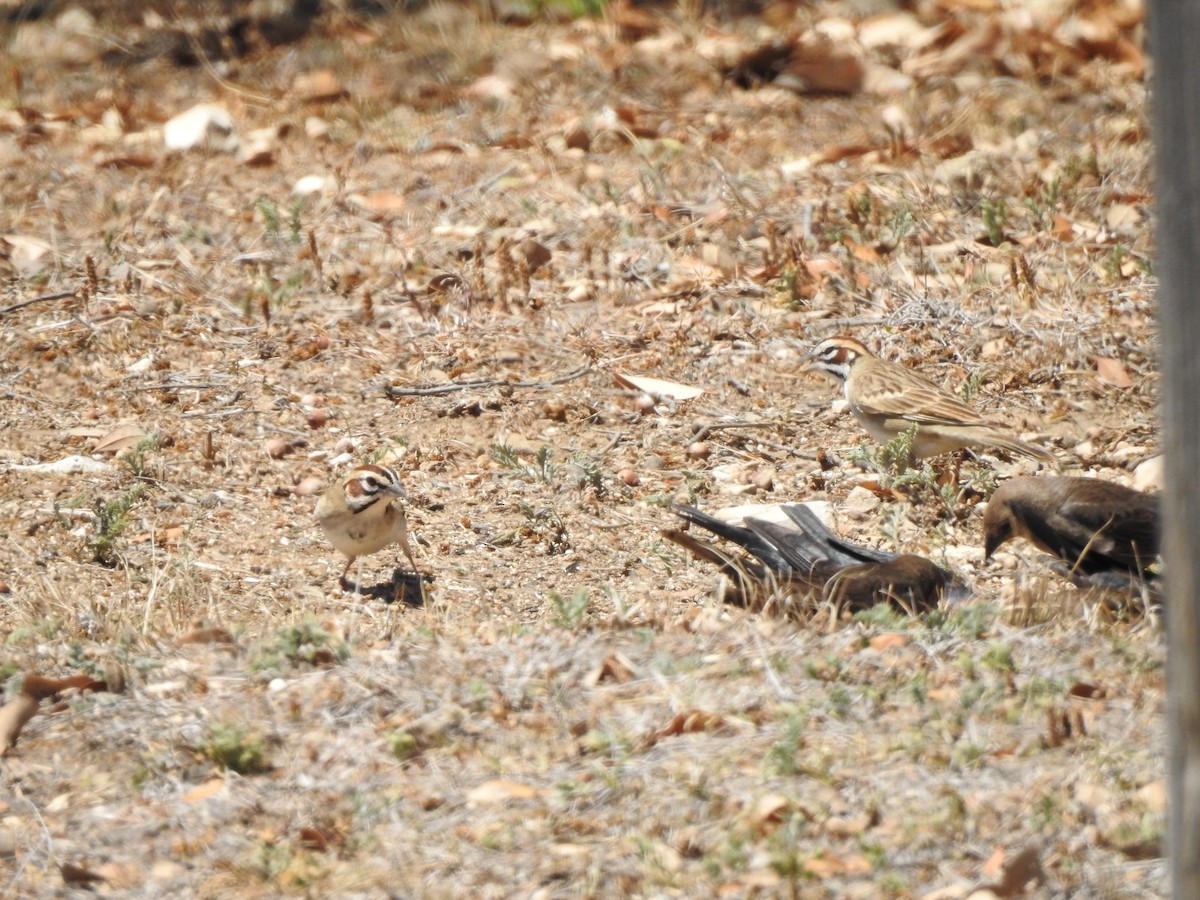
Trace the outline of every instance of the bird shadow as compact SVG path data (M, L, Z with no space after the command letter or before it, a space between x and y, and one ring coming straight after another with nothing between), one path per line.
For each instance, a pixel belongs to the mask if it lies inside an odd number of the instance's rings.
M427 595L426 586L434 581L433 577L397 568L393 571L391 579L371 585L358 584L348 579L343 586L343 590L352 591L366 597L380 600L386 603L402 603L411 608L424 608Z

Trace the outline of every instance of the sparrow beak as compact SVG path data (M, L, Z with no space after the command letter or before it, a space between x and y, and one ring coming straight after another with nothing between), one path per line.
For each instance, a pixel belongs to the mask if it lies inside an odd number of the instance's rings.
M1003 541L1000 535L989 533L985 539L985 548L984 563L989 562L991 557Z
M387 493L392 496L402 499L407 499L408 497L406 490L401 484L396 483L394 484L390 484L387 489Z

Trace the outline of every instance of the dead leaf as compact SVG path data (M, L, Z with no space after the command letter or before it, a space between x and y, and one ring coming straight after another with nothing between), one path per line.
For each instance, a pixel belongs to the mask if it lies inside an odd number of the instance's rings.
M97 453L115 453L134 447L148 436L148 432L140 426L132 423L127 423L116 426L98 441L92 452Z
M69 863L62 863L60 867L60 873L65 884L72 884L76 885L92 883L105 880L103 876L86 868Z
M772 830L783 821L785 812L789 809L791 804L783 795L776 793L770 793L759 798L755 803L748 816L749 821L761 834Z
M367 194L351 194L346 199L365 211L377 215L382 215L396 213L403 211L407 204L407 199L402 195L387 191L380 191Z
M349 92L332 71L324 69L298 75L293 82L293 91L299 101L306 103L322 103L331 102L349 96Z
M49 243L40 238L16 234L2 234L0 238L0 257L6 257L15 269L21 274L28 277L38 273L45 265L44 257L53 249ZM2 252L5 245L11 249L6 253Z
M1127 388L1132 386L1133 382L1125 366L1118 360L1106 357L1092 357L1097 369L1098 380L1119 388Z
M630 375L619 373L614 373L615 380L623 386L640 390L649 395L666 397L676 400L690 400L702 395L705 391L697 387L651 377Z
M1125 203L1113 203L1105 214L1105 224L1113 230L1130 232L1142 223L1142 214L1136 206Z
M689 710L675 715L667 725L649 734L643 741L639 749L645 750L667 737L679 736L685 734L715 731L726 727L728 723L725 718L719 715L702 710Z
M237 639L226 629L218 627L194 629L182 635L177 640L180 645L216 643L221 644L235 644Z
M871 865L864 855L853 853L843 856L839 856L825 850L821 855L804 861L804 867L807 872L819 879L824 879L839 875L860 874L870 871Z
M183 802L191 804L198 803L215 795L221 791L225 785L225 780L222 778L212 778L204 783L183 793L180 798Z
M632 679L635 674L635 666L625 654L618 652L608 654L585 678L584 683L591 688L604 681L614 681L618 683L624 683Z
M869 644L871 648L877 651L881 651L905 646L908 642L908 638L904 634L896 633L888 633L874 636L870 639Z
M998 848L984 865L982 873L989 877L1000 876L999 882L984 887L996 896L1003 898L1024 896L1027 883L1032 881L1041 886L1045 877L1040 862L1040 857L1036 848L1028 847L1009 858L1004 848Z
M518 245L516 251L525 261L529 273L532 274L552 259L551 249L531 238Z
M59 678L53 678L32 674L26 674L22 682L21 693L39 700L48 698L67 690L73 688L83 691L107 691L106 683L83 674Z
M547 793L544 789L504 779L495 779L483 783L467 793L466 797L469 804L474 805L487 805L503 803L512 800L526 800L535 798Z
M1106 696L1106 690L1101 686L1083 682L1077 682L1068 689L1067 693L1071 696L1087 699L1100 699Z
M298 843L302 848L318 852L324 852L328 850L336 835L332 835L321 829L313 827L301 827L298 832Z
M0 709L0 757L4 756L15 744L23 727L37 712L40 704L39 700L21 692L15 696Z
M234 130L234 122L228 111L219 105L208 103L200 103L172 118L163 126L164 145L170 150L187 150L203 146L210 149L231 152L237 148L239 142Z

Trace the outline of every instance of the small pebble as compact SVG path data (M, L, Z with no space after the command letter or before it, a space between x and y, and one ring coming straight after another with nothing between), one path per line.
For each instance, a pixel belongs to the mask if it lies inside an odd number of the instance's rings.
M759 469L754 472L751 477L750 482L756 489L763 491L769 491L773 490L774 484L774 473L766 469Z
M301 479L294 489L295 494L301 496L312 496L321 492L324 487L324 481L316 477L310 476Z
M309 428L314 429L322 428L328 422L328 415L323 411L318 409L314 409L306 414L306 421Z
M687 454L690 458L704 460L708 459L711 454L711 447L706 441L697 441L688 446Z
M640 479L636 471L632 468L626 467L619 471L618 476L625 485L632 487L640 485Z

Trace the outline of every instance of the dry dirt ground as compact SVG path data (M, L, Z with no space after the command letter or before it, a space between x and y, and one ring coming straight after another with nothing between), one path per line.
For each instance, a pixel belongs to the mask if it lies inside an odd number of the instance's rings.
M328 2L314 21L252 5L238 31L214 4L200 19L54 4L30 22L5 2L0 76L0 630L9 699L35 676L103 678L110 691L64 689L47 698L0 763L0 890L4 895L534 897L1143 897L1163 894L1163 640L1157 617L1076 591L1019 541L983 565L979 507L997 482L1032 465L985 455L904 479L871 470L871 446L825 382L797 373L804 350L826 335L849 332L1052 447L1067 471L1152 486L1157 391L1147 121L1140 3L834 3L746 10L685 6L484 10L468 3L389 11ZM914 620L879 609L855 619L750 611L721 602L713 569L662 538L680 498L711 510L749 502L829 500L847 537L931 556L975 585L975 597ZM314 489L360 459L387 459L402 473L427 596L421 607L392 596L396 548L362 560L362 596L338 589L342 559L313 526ZM240 144L166 150L164 123L200 101L224 107ZM646 393L623 376L668 380ZM92 466L39 468L77 455Z

